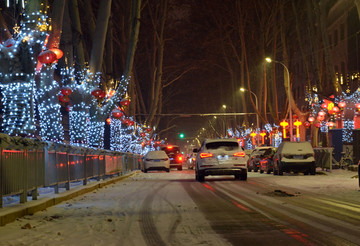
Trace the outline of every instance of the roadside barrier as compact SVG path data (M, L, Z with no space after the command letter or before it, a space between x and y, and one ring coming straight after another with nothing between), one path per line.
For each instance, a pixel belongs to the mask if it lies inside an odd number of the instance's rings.
M76 181L83 181L83 185L87 184L88 179L95 178L98 180L115 175L122 175L134 170L141 170L142 162L142 156L130 153L123 153L109 150L78 147L64 144L48 142L43 142L36 139L29 139L18 137L10 137L4 134L0 134L0 208L3 208L3 197L15 195L20 195L20 203L27 203L27 197L29 193L35 201L38 195L38 188L43 187L54 187L55 194L59 192L59 186L63 184L68 191L70 188L70 183Z
M330 147L323 147L319 148L314 148L315 156L315 161L316 167L320 167L320 168L329 170L330 172L332 171L332 167L333 151L334 148Z

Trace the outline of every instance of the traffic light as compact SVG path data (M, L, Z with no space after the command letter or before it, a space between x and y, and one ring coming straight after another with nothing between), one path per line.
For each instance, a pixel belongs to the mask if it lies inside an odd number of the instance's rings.
M179 133L179 138L182 139L186 136L185 135L184 133Z

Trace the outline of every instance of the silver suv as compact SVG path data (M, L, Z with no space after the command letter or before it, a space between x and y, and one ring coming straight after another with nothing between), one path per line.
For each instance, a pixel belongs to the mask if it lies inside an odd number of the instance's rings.
M202 182L205 180L205 176L212 175L234 175L236 179L247 180L247 161L248 157L240 146L238 141L235 139L205 139L200 147L197 151L196 162L195 166L196 180Z
M279 146L273 158L274 165L274 169L273 174L278 175L276 174L283 175L283 172L289 172L293 171L295 173L300 172L304 172L305 175L310 173L311 175L315 175L316 171L316 168L313 148L309 142L282 142Z

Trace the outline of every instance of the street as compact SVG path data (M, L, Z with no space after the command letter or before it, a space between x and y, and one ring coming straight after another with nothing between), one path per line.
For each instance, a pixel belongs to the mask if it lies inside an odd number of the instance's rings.
M129 245L133 246L146 245L154 246L165 245L314 245L360 245L360 195L357 178L351 178L358 173L343 170L335 170L331 173L318 171L316 176L286 174L278 176L249 172L247 181L239 181L230 176L207 176L204 183L195 182L193 170L178 171L174 169L170 173L162 172L137 173L132 177L52 207L31 216L28 215L0 228L0 245Z

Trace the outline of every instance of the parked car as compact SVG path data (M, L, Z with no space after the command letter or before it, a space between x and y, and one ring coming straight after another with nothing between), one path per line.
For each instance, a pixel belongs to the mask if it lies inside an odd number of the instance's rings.
M165 145L167 146L162 146L160 149L166 152L170 160L170 168L174 168L174 167L181 171L182 169L183 162L185 161L183 156L180 150L180 147L176 145Z
M260 159L261 161L264 157L264 154L268 152L266 151L272 150L275 148L271 146L259 146L261 147L256 147L250 154L248 161L248 170L250 173L253 169L255 173L256 172L260 169Z
M187 158L186 165L187 165L187 169L193 169L195 168L196 154L197 153L193 153Z
M292 172L296 173L300 172L304 172L305 175L310 173L312 175L316 174L315 156L313 148L309 142L282 142L277 149L276 153L275 153L273 158L274 162L274 168L273 175L278 175L276 174L283 175L283 172Z
M205 139L200 147L197 151L196 161L195 168L196 180L202 182L205 180L205 176L212 175L234 175L236 179L247 180L247 160L248 158L245 154L244 150L240 147L239 142L235 139Z
M264 173L265 171L268 175L269 174L273 171L273 157L276 151L276 148L274 147L268 147L270 148L266 149L261 158L259 167L260 173Z
M158 150L156 151L149 151L144 157L143 165L144 167L143 171L146 173L147 171L152 170L164 170L167 172L171 171L170 170L170 160L166 153L164 151Z

